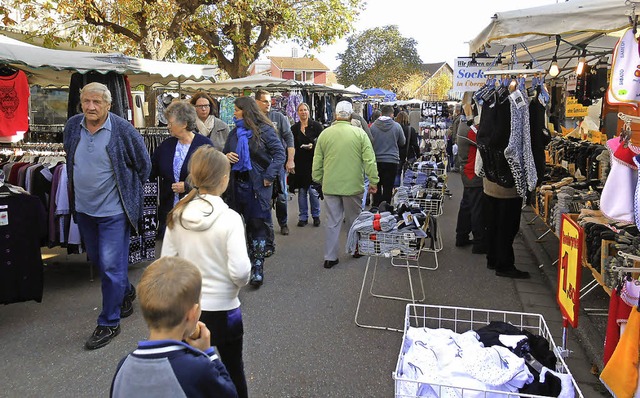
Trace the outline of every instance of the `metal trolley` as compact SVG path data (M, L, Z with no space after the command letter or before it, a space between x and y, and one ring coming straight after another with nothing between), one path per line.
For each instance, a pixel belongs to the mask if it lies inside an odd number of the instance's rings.
M556 345L544 319L540 314L514 312L470 308L446 306L426 305L412 303L406 305L404 331L402 347L406 344L407 331L411 327L446 328L458 333L463 333L470 330L476 330L494 321L500 321L509 323L521 329L543 337L547 340L557 359L556 371L562 373L571 375L560 349ZM459 386L433 383L430 385L438 396L474 397L549 398L544 396L500 391L482 390ZM395 398L414 398L416 395L407 395L402 393L401 383L413 383L417 386L420 382L402 377L401 370L404 355L401 349L395 369L392 375L395 383ZM584 397L572 375L571 380L575 393L575 397L584 398Z
M423 301L426 297L421 272L421 268L417 265L424 242L424 238L417 237L415 233L395 230L388 232L377 232L368 233L358 232L358 249L360 254L368 256L354 319L355 325L365 328L402 332L404 330L383 326L364 324L359 321L359 314L369 270L373 259L373 270L369 290L369 294L374 297L388 299L407 301L415 304L418 301ZM394 267L405 267L407 274L410 293L409 297L385 295L374 292L378 263L381 258L388 258ZM420 286L421 298L416 301L416 295L411 269L417 269L417 274Z

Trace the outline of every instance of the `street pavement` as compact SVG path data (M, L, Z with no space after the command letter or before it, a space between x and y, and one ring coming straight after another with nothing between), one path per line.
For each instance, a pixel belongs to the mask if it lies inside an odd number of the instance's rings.
M295 197L289 203L290 236L276 235L277 251L266 263L265 284L259 289L243 288L240 295L245 326L244 355L250 397L393 397L394 391L393 373L401 346L402 332L359 328L353 321L368 257L355 259L345 253L333 269L322 268L324 229L311 226L297 227L297 202ZM95 351L87 351L82 347L94 328L101 300L99 279L91 280L89 266L84 255L66 255L62 249L43 249L46 259L44 297L42 303L17 303L0 307L0 341L2 345L2 360L0 364L0 397L107 397L116 365L147 333L136 301L134 315L123 320L121 334L107 346ZM555 300L553 254L553 236L545 237L543 244L534 241L543 225L525 223L534 216L525 210L515 248L517 267L532 274L530 281L496 277L486 266L484 256L471 254L471 247L454 248L456 217L462 189L459 175L451 172L448 185L453 197L444 200L444 213L439 219L444 249L438 253L439 265L437 270L422 272L427 304L543 314L557 345L562 337L562 319ZM568 348L572 351L567 363L586 398L608 396L592 371L601 361L603 315L581 313L579 329L569 331ZM360 322L394 328L403 328L406 302L372 297L368 291L368 279L360 311ZM377 270L375 293L408 297L409 289L406 268L392 266L383 258ZM606 309L607 301L602 292L595 291L587 295L588 306ZM147 263L130 266L130 281L137 283ZM434 267L433 253L423 253L420 258L421 266ZM341 240L346 238L346 225Z

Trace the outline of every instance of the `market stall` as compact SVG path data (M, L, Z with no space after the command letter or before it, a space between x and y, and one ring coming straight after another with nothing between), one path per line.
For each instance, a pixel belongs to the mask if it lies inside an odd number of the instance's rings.
M515 71L529 66L540 72L531 74L550 91L549 100L551 121L547 126L556 133L544 150L546 163L530 200L537 218L543 221L548 229L537 240L556 235L561 242L565 237L562 228L568 218L574 221L582 237L576 245L583 253L577 264L594 277L584 286L578 285L579 292L572 301L576 302L598 287L611 296L603 359L605 366L600 376L603 383L616 396L633 396L637 386L638 366L621 360L625 355L638 356L638 346L629 346L629 339L639 333L634 317L638 306L637 294L630 298L627 292L635 291L640 267L638 225L640 210L638 198L638 166L640 162L640 127L637 73L637 51L625 51L637 47L637 30L640 3L633 1L599 0L576 0L552 5L495 14L490 24L470 43L469 52L502 60L503 66L494 63L496 74L516 83L528 85L530 80L523 79L527 70ZM560 275L564 273L566 257L556 259ZM624 383L615 374L622 374L634 383ZM529 96L534 103L541 98L538 91ZM476 95L476 100L489 99L491 95Z

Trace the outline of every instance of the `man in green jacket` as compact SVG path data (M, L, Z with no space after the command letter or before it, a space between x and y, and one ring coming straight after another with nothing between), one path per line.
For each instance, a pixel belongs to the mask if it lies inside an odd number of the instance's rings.
M347 101L342 101L337 104L335 112L336 121L321 133L317 141L312 168L312 179L322 185L324 196L326 220L325 227L326 232L324 258L324 268L330 268L338 264L339 242L341 228L344 220L349 228L361 210L361 203L364 190L364 173L370 180L368 193L376 193L379 180L375 156L372 145L366 133L360 128L353 126L350 121L353 106Z

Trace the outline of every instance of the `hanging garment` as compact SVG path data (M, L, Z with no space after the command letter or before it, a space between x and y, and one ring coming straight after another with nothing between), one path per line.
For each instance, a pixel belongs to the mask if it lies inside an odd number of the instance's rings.
M3 254L0 258L0 304L6 304L34 300L41 303L43 288L43 264L40 250L41 244L45 238L47 231L46 213L43 205L36 196L24 194L2 193L0 197L0 237L0 250Z
M0 142L15 142L21 140L28 129L29 125L29 100L30 92L26 74L22 71L18 70L14 74L5 76L0 76Z
M71 76L69 88L68 113L68 118L73 116L82 112L80 104L80 90L89 83L94 82L98 82L107 86L112 96L112 102L109 111L128 120L128 114L130 109L127 90L123 75L115 72L109 72L105 74L91 71L84 74L76 72Z
M638 355L640 348L640 314L637 307L633 307L630 314L627 325L613 354L604 368L600 375L600 379L605 386L615 398L630 398L634 396L638 385Z
M220 100L220 119L224 121L227 125L234 125L233 118L235 97L229 96L230 97L225 97Z
M622 301L619 290L615 289L612 292L610 299L606 332L604 347L603 363L606 365L614 352L619 341L622 324L626 324L630 314L632 307Z
M158 212L157 204L158 188L158 182L146 182L143 187L143 211L142 216L139 222L138 234L132 228L131 232L129 248L129 264L134 264L143 261L153 261L155 258L155 247L158 224L157 214Z
M618 42L614 48L611 71L611 76L609 88L607 91L607 99L610 104L615 105L625 104L632 105L637 107L640 102L640 86L637 82L639 73L638 65L640 65L640 54L638 50L638 43L632 28L628 28Z
M529 114L529 105L526 98L526 94L518 89L513 94L509 96L511 115L511 129L508 146L505 148L504 153L512 173L516 185L516 189L520 197L525 198L529 192L534 191L537 181L537 176L535 164L531 148L531 138Z
M484 102L482 108L482 117L478 128L477 143L478 150L482 158L482 161L484 174L488 180L506 188L514 187L515 181L504 152L509 142L511 126L511 112L509 99L502 102L497 100L491 105L488 100Z
M602 192L600 202L600 208L605 216L617 221L634 222L634 199L638 178L637 167L630 156L628 148L623 148L618 137L607 140L607 147L611 154L611 168Z

